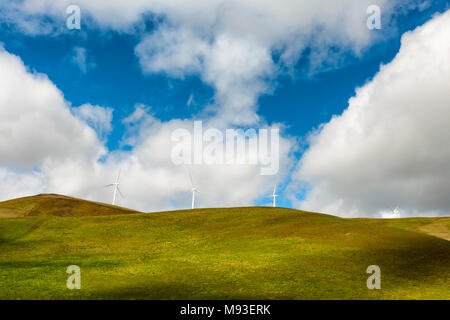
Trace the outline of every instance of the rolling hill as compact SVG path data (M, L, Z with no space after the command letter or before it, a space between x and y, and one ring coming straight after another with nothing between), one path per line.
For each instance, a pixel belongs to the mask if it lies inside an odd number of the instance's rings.
M136 211L107 204L83 200L66 196L54 194L41 194L39 195L33 196L9 200L9 201L0 202L0 218L10 218L30 216L53 216L66 217L108 215L138 213Z
M121 214L99 216L101 203L76 204L71 210L66 211L50 206L48 195L33 198L42 205L33 207L29 197L0 203L0 208L14 209L20 217L0 219L0 299L292 299L450 299L450 241L408 229L415 229L418 224L406 222L391 226L385 223L340 218L328 215L281 208L250 207L246 208L202 209L154 213L133 213L126 211L113 211ZM79 265L82 277L80 290L67 290L66 285L66 268L70 265ZM371 265L377 265L381 267L382 290L368 290L366 268ZM54 206L76 200L56 197ZM116 208L105 205L110 211ZM89 205L95 213L89 212ZM438 225L438 219L432 223Z
M422 218L412 218L390 219L354 219L359 221L393 227L427 234L442 238L450 241L450 217Z

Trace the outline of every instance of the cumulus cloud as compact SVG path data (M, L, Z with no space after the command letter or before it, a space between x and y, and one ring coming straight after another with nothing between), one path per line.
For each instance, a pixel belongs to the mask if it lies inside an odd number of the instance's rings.
M136 53L141 59L141 63L144 71L149 72L165 71L174 76L180 76L193 73L200 72L204 81L216 88L216 104L214 111L217 121L223 124L247 125L257 123L259 119L255 111L258 96L268 90L265 80L270 77L276 70L269 49L252 44L249 40L237 40L227 36L221 36L212 43L208 43L203 40L192 41L181 33L173 32L175 38L161 35L166 33L166 30L161 30L142 41L136 48Z
M301 208L338 214L342 216L386 216L392 207L398 206L403 216L449 215L450 209L450 149L449 145L450 129L449 85L450 81L450 43L448 39L450 32L450 10L402 36L400 51L390 64L381 66L379 72L350 99L348 107L343 113L322 126L319 131L311 136L309 149L302 156L295 178L295 185L303 185L307 191L306 198L296 204Z
M73 116L62 94L50 80L43 74L29 72L20 58L6 52L4 48L0 47L0 109L0 166L9 166L19 168L30 168L42 164L49 159L58 160L77 157L95 157L103 153L104 149L99 143L96 133L79 119Z
M306 72L313 73L338 67L344 63L348 55L358 55L378 37L387 33L372 32L366 28L367 15L366 10L370 4L382 7L383 25L388 26L393 12L406 6L405 1L369 0L338 0L306 1L288 0L280 4L271 0L206 0L190 2L188 6L183 0L122 1L100 0L96 1L82 0L40 1L24 0L15 5L15 11L27 17L46 15L61 22L64 18L63 12L68 5L75 4L81 7L83 23L124 32L133 32L146 17L155 17L155 29L143 36L136 49L143 71L149 73L162 73L181 78L186 75L197 74L208 84L216 89L215 104L202 112L207 115L214 115L218 123L225 125L252 125L261 120L257 113L257 102L260 94L273 92L272 82L281 71L292 68L307 47L309 64ZM409 1L407 7L412 9ZM7 11L4 16L9 16Z
M183 129L193 134L194 129L192 120L185 120L175 119L163 122L151 115L151 109L142 105L138 105L133 113L123 121L128 128L128 132L125 136L124 143L133 147L131 152L119 152L112 154L109 160L114 166L125 168L126 172L123 177L124 190L134 190L127 197L126 201L144 207L150 203L152 208L174 208L187 207L190 202L190 182L188 177L190 172L194 178L196 186L200 189L201 194L198 198L199 205L209 207L251 205L259 198L267 194L274 183L285 179L294 161L291 157L291 151L294 147L296 140L286 137L280 138L279 155L281 163L280 170L276 176L262 176L260 172L260 166L245 164L221 164L175 165L172 160L172 148L174 144L171 140L172 133L176 130ZM206 120L203 124L204 133L211 126ZM192 157L201 150L192 150Z
M46 192L60 193L100 201L111 202L111 192L103 186L112 182L119 170L122 170L121 185L125 198L119 200L119 204L132 208L149 211L189 207L190 201L188 172L192 173L198 187L202 193L197 202L200 206L218 206L249 205L269 191L274 182L286 176L288 166L294 162L288 157L294 143L291 138L281 138L280 145L281 169L278 176L261 176L258 166L234 164L226 165L214 165L178 166L173 163L171 156L171 136L174 130L182 128L193 131L193 121L176 119L164 122L152 116L150 107L138 105L133 113L123 120L126 130L122 144L132 147L130 151L119 150L108 152L101 137L111 130L112 109L87 104L72 108L55 85L44 75L29 71L18 57L7 52L2 48L0 52L0 126L0 177L2 181L0 200L14 197ZM209 125L205 121L205 130Z
M90 69L94 67L96 65L92 61L88 61L87 52L86 48L82 47L74 47L72 54L70 58L70 62L75 66L84 74Z
M140 38L135 50L144 73L164 73L172 77L182 78L188 75L196 75L215 89L215 103L200 112L206 127L254 126L271 128L257 113L258 97L274 90L273 80L281 73L292 69L303 54L308 61L306 72L312 74L341 66L348 56L360 56L377 38L386 34L369 31L366 26L366 10L369 5L381 6L383 27L389 24L392 15L399 8L410 10L424 1L409 1L361 0L284 1L282 5L270 0L204 0L191 2L187 7L184 0L137 0L124 2L116 0L38 1L25 0L0 5L0 21L12 25L29 34L47 34L61 31L65 24L65 8L73 3L81 7L82 25L123 32L135 32L145 18L151 16L157 22L153 30L136 33ZM174 166L170 160L168 142L174 129L192 127L192 121L176 119L164 122L154 117L148 107L140 106L123 121L128 130L121 143L131 146L131 150L106 153L104 137L110 129L111 115L108 109L87 105L72 109L53 84L44 76L28 72L19 59L2 51L0 55L7 62L2 81L16 76L25 80L27 91L11 86L0 97L0 132L9 133L0 141L1 151L0 174L25 186L15 186L10 190L33 190L52 191L99 200L108 201L111 195L100 186L111 183L120 167L123 171L121 182L126 198L121 200L124 205L143 210L157 210L189 206L189 184L187 171L192 171L196 183L202 192L199 202L202 206L237 205L250 204L270 191L275 179L284 180L293 162L291 154L296 141L288 137L281 138L281 171L278 177L263 177L256 166L194 166L189 168ZM437 67L438 63L412 54L417 32L404 37L402 50L394 62L384 67L371 83L359 90L346 112L323 127L319 134L312 137L311 148L302 159L293 183L308 183L310 188L302 207L344 215L375 214L392 206L399 206L412 214L442 213L449 205L443 199L448 179L442 173L448 160L445 148L438 148L443 119L435 116L439 108L445 113L439 93L444 90L446 70ZM432 81L416 81L423 86L411 85L413 70L419 70ZM430 105L433 112L427 113L416 107L420 103ZM425 48L434 54L435 47L422 38ZM420 117L427 123L434 123L430 130L423 124L416 123ZM83 69L83 50L75 59ZM12 113L7 107L14 104L20 112ZM425 198L425 189L431 189L431 197ZM36 130L36 124L45 129L44 133ZM438 80L442 81L435 87L429 83ZM394 126L390 119L398 119Z
M135 50L144 73L165 73L170 76L182 78L187 75L199 75L203 81L215 89L215 103L206 107L200 114L205 117L215 116L215 126L254 125L262 121L257 112L259 95L274 92L273 80L287 69L291 70L305 50L309 49L305 58L310 62L306 70L309 74L338 67L351 55L357 56L377 38L388 33L371 32L366 26L367 8L372 5L377 5L382 9L384 27L389 25L392 14L399 8L413 9L412 5L401 0L392 1L382 0L337 0L307 1L287 0L281 5L271 0L206 0L190 2L188 7L183 0L122 1L100 0L94 2L87 0L70 1L66 0L56 1L44 0L38 1L22 0L13 7L25 17L46 15L58 20L66 18L62 14L67 6L72 4L79 5L86 24L132 33L142 21L151 16L156 22L152 31L138 33L141 38ZM81 47L73 57L82 70L86 70L85 55ZM423 1L417 0L414 4L418 5ZM7 11L3 16L10 17Z
M165 22L142 40L135 49L145 73L159 73L164 72L171 76L180 77L192 74L199 74L203 81L216 89L215 105L209 107L206 112L215 116L217 124L232 125L249 125L257 123L261 120L257 113L257 102L260 95L272 92L273 88L272 82L284 68L290 68L295 64L306 47L310 49L309 60L310 64L308 72L316 72L322 69L336 67L342 63L344 54L357 55L374 40L375 34L366 28L366 9L374 1L325 1L310 3L289 1L281 6L273 1L214 1L196 2L191 9L180 5L180 1L166 1L151 10L165 16ZM387 1L380 0L375 3L382 7L385 19L389 20L391 8ZM274 55L279 57L275 62Z
M39 193L43 191L45 187L44 183L44 179L40 173L35 171L31 172L27 171L23 172L0 166L0 201L13 198L20 197L28 196L34 194Z
M97 133L100 138L105 139L112 129L111 123L113 118L113 109L99 106L94 106L90 104L85 104L76 108L72 108L72 112L80 119L89 124Z

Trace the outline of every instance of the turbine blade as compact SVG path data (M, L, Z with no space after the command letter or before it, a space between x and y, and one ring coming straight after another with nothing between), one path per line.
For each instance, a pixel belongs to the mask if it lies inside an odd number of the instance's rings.
M117 190L121 196L123 199L124 197L121 191L120 190L120 189L117 185Z
M273 191L273 195L275 195L276 191L276 189L277 185L275 183Z
M191 173L189 173L190 183L191 183L191 187L194 188L193 180L192 177Z
M106 188L104 187L110 187L115 185L113 184L109 184L102 187Z

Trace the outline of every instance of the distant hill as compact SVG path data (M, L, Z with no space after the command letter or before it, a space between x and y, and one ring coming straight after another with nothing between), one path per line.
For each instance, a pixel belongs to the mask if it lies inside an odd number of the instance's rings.
M141 212L109 204L91 201L55 194L39 194L39 195L20 198L0 202L0 218L10 218L32 216L49 216L70 217L116 215L121 214L135 214ZM351 220L386 226L423 233L445 239L450 241L450 217L436 217L432 218L412 218L390 219L373 219L365 218L347 219ZM192 212L189 210L163 212L165 213L178 212ZM208 210L216 210L214 209L205 209Z
M20 200L22 214L37 212L39 216L14 219L0 219L0 299L419 299L450 299L450 241L418 232L401 229L400 219L397 226L382 225L377 222L340 218L328 215L281 208L255 207L184 210L168 212L100 216L91 216L53 218L45 215L66 211L53 206L79 200L56 198L52 205L52 196L41 196L42 206L26 208L24 200ZM66 267L73 264L81 267L82 290L66 290ZM381 290L369 290L366 285L368 275L365 270L371 265L378 265L381 269ZM81 205L83 209L78 214L70 205L67 215L92 215L87 209L100 210L97 203ZM410 225L406 218L403 227Z
M112 215L136 213L138 212L136 211L124 208L103 203L88 201L61 195L53 194L42 194L34 196L26 197L0 202L0 218L9 218L31 216L53 216L66 217L95 216Z

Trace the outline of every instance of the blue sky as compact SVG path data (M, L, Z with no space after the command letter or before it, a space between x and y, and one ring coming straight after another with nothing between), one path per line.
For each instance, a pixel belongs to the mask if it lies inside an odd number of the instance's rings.
M169 23L162 17L155 18L150 9L137 20L128 24L135 31L124 31L107 23L100 13L90 12L87 7L80 30L65 30L54 32L27 32L11 19L19 19L3 16L0 26L0 40L8 53L18 56L30 70L47 75L49 79L63 94L66 101L73 107L89 104L113 109L112 130L108 135L105 145L111 155L116 151L132 152L133 146L123 145L128 128L122 121L135 112L136 105L145 105L150 116L164 123L175 119L192 120L201 117L203 110L212 105L220 105L216 80L208 80L203 69L193 72L187 71L181 75L174 75L170 67L164 67L160 70L146 71L135 48L149 35L156 34ZM313 73L307 72L311 66L311 61L308 57L309 50L315 50L317 43L310 39L295 60L291 59L289 63L277 64L280 56L274 46L269 46L272 61L283 70L269 75L261 73L268 90L256 90L254 107L265 125L284 123L283 136L295 138L300 149L291 149L297 162L307 146L306 137L322 124L329 122L334 115L339 115L348 108L350 98L356 95L356 88L365 86L378 73L381 64L389 64L399 52L402 35L429 21L438 12L444 12L448 7L445 1L411 1L411 8L406 1L399 1L401 10L389 11L389 16L382 11L383 29L370 31L378 34L360 46L362 50L345 49L354 45L344 44L338 62L329 68L319 68ZM281 205L292 207L305 198L304 189L299 187L292 196L294 186L290 174L286 174L279 182L281 191L292 195L280 197ZM86 55L85 65L81 67L73 61L76 48L82 48ZM50 13L42 15L52 24L59 23L62 17ZM266 204L268 199L260 195L251 200L256 204ZM340 40L330 40L329 48L342 45ZM184 30L176 22L173 27L175 31L180 33ZM244 127L258 127L258 123L248 123ZM273 184L267 180L266 191ZM239 128L241 124L229 124ZM338 32L330 37L341 36ZM214 33L211 37L220 37ZM81 191L74 194L85 194ZM282 162L282 166L290 167Z
M143 74L134 50L139 41L139 37L133 34L124 34L114 31L100 32L86 28L70 31L58 36L38 35L27 35L10 28L2 28L0 32L0 40L8 51L21 57L25 64L36 71L46 74L62 91L67 99L75 106L90 103L114 108L114 130L108 140L108 147L113 149L118 147L118 141L124 132L120 121L133 111L135 105L141 103L152 107L152 112L159 118L166 120L173 118L189 118L196 112L214 99L214 90L195 75L180 79L161 74ZM302 136L318 125L329 120L333 114L339 114L347 107L348 99L355 94L355 88L361 86L377 72L380 65L391 61L398 51L402 34L413 29L430 19L432 15L445 9L445 1L435 1L424 12L412 11L396 20L395 27L389 27L381 32L389 35L387 39L370 47L359 58L351 57L347 65L312 76L302 74L304 61L300 61L296 64L293 74L283 74L274 80L276 84L272 93L260 96L258 103L260 114L271 121L286 123L289 127L289 133ZM70 61L74 47L83 47L87 49L88 64L93 64L85 74ZM192 93L196 104L188 108L187 103ZM148 29L153 30L150 23Z

